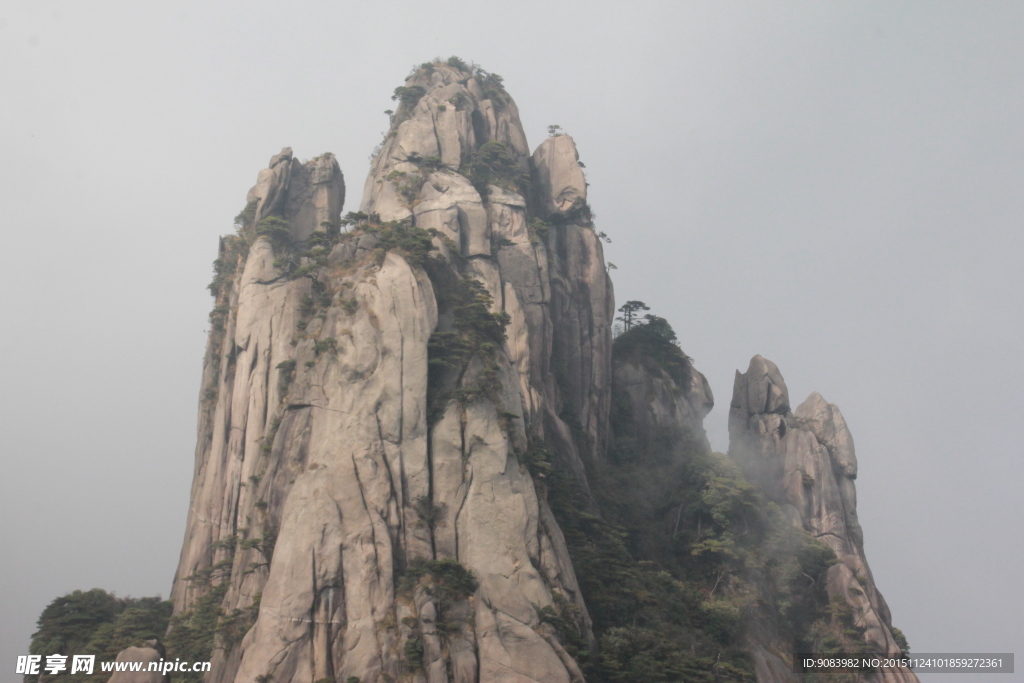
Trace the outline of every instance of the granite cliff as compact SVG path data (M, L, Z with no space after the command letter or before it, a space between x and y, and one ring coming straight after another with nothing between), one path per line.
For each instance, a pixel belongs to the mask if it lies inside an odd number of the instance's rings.
M539 618L538 610L570 605L589 638L586 610L562 536L527 467L545 442L557 445L558 465L583 477L584 462L602 449L610 393L609 356L613 299L598 237L587 219L586 188L571 137L549 138L530 156L515 105L496 76L438 63L418 70L397 93L400 103L367 180L361 206L340 232L344 182L330 154L301 165L286 148L261 172L240 222L242 236L223 241L217 311L206 360L193 493L184 547L172 594L177 614L189 613L204 595L217 594L221 611L251 620L236 641L215 650L213 680L480 680L582 681L578 665ZM586 439L576 440L560 414L570 405ZM555 363L571 381L556 382Z
M738 375L730 412L731 454L712 454L701 423L714 404L710 385L680 348L670 324L656 315L630 321L613 343L614 296L573 138L556 132L530 153L515 104L497 76L454 59L421 65L397 90L389 129L373 157L358 210L342 214L347 187L330 153L302 163L286 147L259 174L232 236L222 238L211 290L216 300L203 370L194 481L185 538L171 596L175 613L166 641L174 654L214 661L205 681L535 683L644 680L800 680L787 659L797 647L853 646L898 653L889 613L868 569L855 507L853 443L840 412L816 394L791 413L785 384L774 365L756 356L747 374ZM916 681L911 673L877 680Z

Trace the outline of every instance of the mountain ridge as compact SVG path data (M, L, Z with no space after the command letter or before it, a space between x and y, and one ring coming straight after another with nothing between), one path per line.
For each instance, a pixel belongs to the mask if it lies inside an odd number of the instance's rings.
M389 130L373 156L358 211L342 215L347 185L331 153L300 163L286 147L259 173L233 235L222 238L210 290L216 299L203 371L194 480L184 543L171 594L174 612L165 641L172 655L214 662L206 681L455 681L541 681L805 680L792 671L791 654L801 648L838 652L872 648L894 654L906 648L867 567L855 506L853 441L838 409L815 394L793 412L779 368L757 355L737 378L730 407L730 454L712 453L702 422L715 403L709 383L682 350L668 320L623 311L623 329L613 339L614 294L574 140L557 130L530 153L515 104L497 75L454 58L422 64L397 89ZM911 672L868 673L869 681L915 681Z

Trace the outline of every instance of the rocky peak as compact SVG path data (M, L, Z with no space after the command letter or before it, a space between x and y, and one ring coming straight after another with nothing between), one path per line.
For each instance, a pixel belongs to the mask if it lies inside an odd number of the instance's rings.
M730 408L730 417L735 416L742 424L754 414L787 414L790 409L788 390L776 364L756 354L751 360L747 372L742 374L737 371L734 383L733 399Z
M524 171L529 152L515 103L504 90L500 77L464 65L452 66L446 63L432 63L420 66L394 94L398 105L391 118L391 124L371 164L371 171L366 182L360 210L366 213L376 213L384 220L399 220L411 216L417 195L425 183L454 187L463 205L481 204L479 193L458 172L473 162L473 154L489 142L496 143L512 163ZM389 177L400 182L387 182Z
M730 456L744 467L750 479L778 504L794 525L804 529L833 550L838 561L825 572L827 596L848 611L868 652L898 654L902 651L893 634L890 611L875 583L863 550L863 534L857 518L855 480L858 466L852 436L838 407L814 392L794 411L790 411L788 390L776 364L754 355L745 374L737 371L729 416ZM918 680L909 670L885 670L866 679L889 683ZM763 680L785 680L766 676Z
M256 183L247 196L247 202L254 206L254 224L259 224L264 218L275 216L288 222L293 239L303 241L308 239L314 231L323 230L323 224L338 225L345 196L345 186L342 172L333 154L326 153L304 163L294 158L291 147L284 147L281 152L271 158L268 167L259 173Z
M558 614L585 641L592 638L586 609L561 532L536 483L550 457L586 487L584 461L600 453L609 404L612 295L599 240L591 226L565 213L560 223L546 223L533 198L565 195L564 175L582 191L565 208L585 208L585 187L572 172L576 153L570 137L543 144L563 150L542 175L533 171L516 107L496 75L439 62L419 68L399 89L391 128L371 164L360 213L346 217L347 233L336 230L344 193L340 170L330 154L301 165L286 147L260 174L248 200L254 211L240 238L227 239L218 262L238 258L217 297L224 321L210 334L190 517L172 598L179 618L192 619L206 600L219 600L219 610L248 620L237 639L220 642L210 681L347 679L431 681L583 681L579 667L541 616ZM274 215L288 224L291 242L246 227ZM331 229L312 241L322 217Z
M676 346L666 340L656 340L659 344L655 346L638 334L645 331L642 326L634 326L633 331L621 335L615 342L613 360L613 394L616 398L616 409L621 413L615 421L628 426L628 430L639 436L670 432L677 439L698 441L704 450L711 449L702 422L714 407L714 397L706 377L694 367L692 361Z

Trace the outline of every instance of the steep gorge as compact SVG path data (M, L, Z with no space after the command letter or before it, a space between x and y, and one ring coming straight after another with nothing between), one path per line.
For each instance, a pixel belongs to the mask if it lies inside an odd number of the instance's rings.
M798 647L863 645L874 651L899 652L888 611L867 567L855 510L853 442L838 410L815 394L793 414L778 369L757 356L737 382L730 411L731 454L712 454L701 423L714 404L710 385L679 348L668 322L651 315L613 339L614 297L574 141L556 133L530 153L515 104L497 76L454 59L421 65L394 94L399 104L366 179L359 210L341 217L346 192L341 170L330 153L302 163L286 148L260 173L233 235L222 239L212 288L216 301L203 371L194 482L185 538L171 596L175 615L167 641L182 654L212 653L211 681L399 681L471 683L476 681L799 680L787 660ZM878 681L916 681L910 672Z

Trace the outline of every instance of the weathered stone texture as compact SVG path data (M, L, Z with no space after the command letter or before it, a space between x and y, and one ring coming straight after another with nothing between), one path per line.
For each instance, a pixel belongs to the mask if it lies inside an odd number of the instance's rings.
M204 364L194 479L186 534L171 596L177 615L189 611L210 587L196 576L227 582L223 613L252 616L247 632L215 649L209 682L347 680L429 683L581 683L584 675L537 610L571 603L581 636L593 643L592 627L563 535L526 462L528 449L543 444L586 491L588 470L608 455L612 386L627 403L639 430L687 433L707 445L702 420L714 404L708 381L692 367L685 388L667 372L630 358L612 365L613 290L587 201L587 183L571 136L553 135L530 154L514 102L488 74L435 63L407 79L388 134L373 157L359 208L375 226L394 221L431 231L437 263L383 250L385 233L362 232L336 243L313 279L289 276L271 239L252 237L231 282L221 289ZM730 413L731 453L791 519L831 546L841 560L827 575L828 593L856 608L871 646L894 653L889 614L864 559L853 480L858 472L853 442L839 409L815 394L793 411L779 368L758 356L736 381ZM261 172L248 196L258 221L275 216L288 222L293 242L301 244L326 223L338 225L346 192L342 172L330 153L301 164L287 147ZM442 380L450 400L429 382L431 336L456 329L445 290L462 277L477 281L490 296L490 312L507 318L505 337ZM427 578L412 575L419 562L454 560L479 582L474 594L442 601ZM501 147L516 171L487 183L471 171L476 151ZM790 681L778 652L758 644L752 648L759 681ZM239 243L225 237L222 259ZM911 673L884 681L915 681Z
M580 669L536 614L559 596L576 605L583 634L590 638L590 623L560 529L520 458L534 440L555 443L561 459L585 483L583 459L602 456L610 390L610 327L614 306L599 239L589 225L552 225L546 240L529 229L531 193L550 195L553 180L535 173L529 194L514 186L477 188L458 170L489 140L503 143L523 174L529 174L530 159L514 102L502 92L485 94L475 75L440 65L407 81L426 93L412 106L400 105L391 131L372 163L361 210L383 221L404 220L436 232L436 252L462 274L478 280L492 296L491 312L508 314L510 322L492 376L483 357L472 360L455 387L469 388L489 377L493 399L450 400L433 426L427 423L428 339L452 321L439 316L439 294L425 271L393 251L376 261L377 237L369 234L337 244L322 275L336 295L323 314L297 327L311 282L282 276L271 241L257 238L222 303L229 312L222 330L211 333L203 384L215 390L203 399L190 515L172 597L177 614L188 610L206 588L188 578L226 561L232 565L223 610L247 610L259 596L255 625L231 648L216 651L210 681L308 681L322 678L437 682L448 681L582 682ZM341 172L330 154L300 165L286 148L260 175L248 199L257 202L256 221L273 214L288 221L294 240L307 239L323 220L337 222L344 194ZM424 586L403 584L402 576L416 560L455 559L480 581L475 596L442 609ZM570 413L592 437L581 453L563 417ZM575 164L573 141L567 137L552 143ZM424 652L418 668L407 660L412 642ZM569 370L556 378L554 364Z

